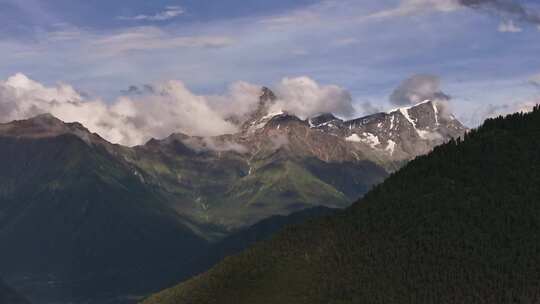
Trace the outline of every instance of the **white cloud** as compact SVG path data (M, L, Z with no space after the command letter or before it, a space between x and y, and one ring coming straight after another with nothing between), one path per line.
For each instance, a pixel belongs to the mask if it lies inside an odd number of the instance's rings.
M54 86L47 86L30 79L22 74L17 74L4 81L0 81L0 122L7 122L19 119L25 119L48 112L66 122L80 122L92 132L97 133L110 142L131 146L145 143L151 138L164 138L173 133L184 133L189 135L206 137L237 132L237 127L227 119L233 116L242 119L257 108L262 87L244 82L238 82L231 85L225 94L208 96L194 94L180 81L173 80L150 86L143 90L136 90L138 94L123 96L111 102L84 97L71 86L61 83ZM308 77L284 78L277 86L277 92L280 97L275 106L303 118L323 112L332 112L346 116L353 114L350 94L336 85L321 86ZM206 147L218 150L234 150L241 151L242 147L231 146L229 143L205 142Z
M234 117L240 120L243 120L247 114L251 113L256 110L261 92L261 86L255 85L243 81L239 81L234 83L228 88L228 92L224 95L216 95L208 96L209 105L224 117Z
M230 45L234 42L233 39L227 36L177 36L164 31L156 27L137 27L122 32L97 38L95 41L91 42L91 46L98 51L109 55L122 53L130 51L156 50L161 49L169 49L187 47L218 48Z
M507 20L500 23L498 30L499 32L508 33L513 33L522 32L522 28L517 25L511 20Z
M28 118L43 113L49 113L66 122L80 122L91 131L99 134L111 142L129 145L141 144L153 137L158 138L163 138L174 132L181 132L201 136L209 136L235 132L236 127L224 119L222 114L211 108L207 97L193 94L179 81L169 81L153 87L154 93L133 97L122 96L112 103L107 103L99 99L87 100L78 93L71 86L64 84L59 84L53 87L47 87L26 77L20 73L0 83L0 115L2 122Z
M421 14L434 11L445 12L451 12L457 10L462 7L457 0L402 0L400 4L396 7L389 9L380 11L367 16L369 18L388 18L401 17L413 15Z
M134 16L128 17L122 16L118 17L119 20L134 21L164 21L172 19L177 17L181 15L185 12L183 8L179 6L167 6L164 10L153 15L148 15L142 14Z
M336 85L328 85L322 86L309 77L304 76L293 78L284 78L278 85L276 89L276 93L279 99L275 106L280 110L288 112L296 115L303 119L317 114L326 113L332 113L343 116L349 117L356 113L352 103L352 98L348 91Z
M395 105L403 105L416 104L425 100L436 100L443 101L451 98L441 90L441 85L439 77L434 75L429 75L417 74L406 79L394 90L390 97L391 103Z

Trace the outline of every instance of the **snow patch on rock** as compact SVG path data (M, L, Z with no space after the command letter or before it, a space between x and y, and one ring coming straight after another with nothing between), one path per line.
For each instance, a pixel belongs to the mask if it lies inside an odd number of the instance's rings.
M345 137L346 141L355 142L361 142L365 143L369 145L373 148L376 148L376 146L380 145L380 141L378 137L370 133L365 132L361 134L363 136L359 136L355 133L346 138Z
M395 150L396 144L397 143L392 140L388 140L387 147L385 148L385 152L386 150L390 155L394 155L393 154Z

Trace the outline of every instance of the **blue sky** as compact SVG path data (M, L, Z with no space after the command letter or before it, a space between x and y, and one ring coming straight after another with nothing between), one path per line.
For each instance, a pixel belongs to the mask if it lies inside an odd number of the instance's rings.
M348 90L359 108L367 102L383 110L391 107L388 97L401 81L414 74L428 74L440 77L443 92L453 97L452 104L459 117L470 125L474 125L491 112L503 109L513 110L521 104L540 100L540 79L535 86L536 75L540 75L540 24L534 19L499 11L493 6L477 9L460 5L460 0L352 0L330 1L300 0L222 0L218 1L196 0L118 0L114 1L50 0L0 0L0 80L19 72L47 85L64 82L91 96L114 99L130 86L176 79L183 81L190 90L200 94L219 94L236 81L272 86L285 77L307 76L322 84L335 84ZM522 5L532 17L540 11L535 1L501 0L484 2L505 2Z

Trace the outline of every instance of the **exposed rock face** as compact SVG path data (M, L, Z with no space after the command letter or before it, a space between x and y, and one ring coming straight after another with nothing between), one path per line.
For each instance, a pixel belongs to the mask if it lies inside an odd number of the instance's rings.
M409 160L419 155L426 154L436 146L455 138L462 136L467 130L460 122L451 115L444 114L444 105L428 100L414 106L401 108L385 113L379 113L354 120L344 122L342 136L346 136L346 140L355 143L358 149L366 149L374 151L378 158L388 162L401 162Z

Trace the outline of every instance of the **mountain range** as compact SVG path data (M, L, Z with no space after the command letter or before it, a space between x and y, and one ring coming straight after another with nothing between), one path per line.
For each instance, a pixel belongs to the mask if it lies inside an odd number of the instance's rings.
M531 113L520 113L488 120L479 128L471 131L463 137L436 148L430 154L415 159L372 190L350 207L333 215L287 228L271 239L260 243L238 255L226 259L207 272L147 299L144 304L194 303L198 304L322 303L538 303L540 296L540 238L540 106Z
M449 140L463 135L468 130L438 102L426 101L417 105L346 121L329 114L303 119L276 109L276 96L268 89L262 88L258 109L246 116L228 118L238 125L239 133L205 138L175 133L164 139L152 139L142 146L128 147L112 144L78 123L65 123L48 114L0 125L0 268L8 282L32 298L52 302L60 298L77 301L96 295L138 294L167 286L197 271L194 258L211 249L214 243L271 216L284 215L319 206L345 208L410 160Z

